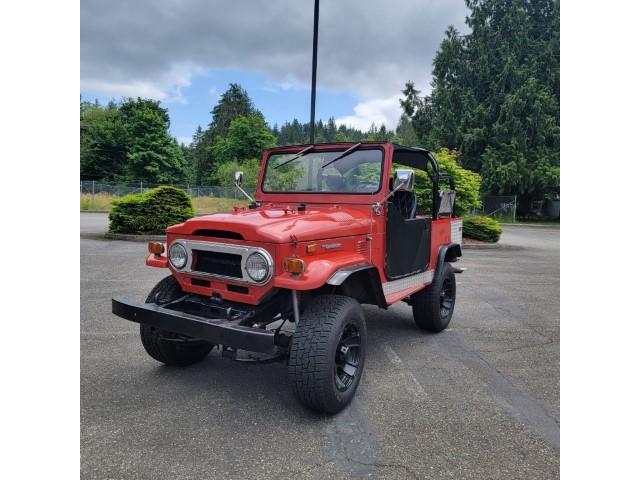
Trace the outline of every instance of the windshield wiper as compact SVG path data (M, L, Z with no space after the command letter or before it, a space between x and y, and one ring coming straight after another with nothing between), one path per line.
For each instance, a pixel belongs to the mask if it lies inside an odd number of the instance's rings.
M320 167L323 169L328 166L332 164L338 160L345 157L350 154L354 151L360 146L362 145L362 142L359 142L351 147L335 158Z
M274 167L274 169L277 169L287 164L292 162L297 159L303 156L315 147L312 145L308 147L307 147L293 156L292 158Z

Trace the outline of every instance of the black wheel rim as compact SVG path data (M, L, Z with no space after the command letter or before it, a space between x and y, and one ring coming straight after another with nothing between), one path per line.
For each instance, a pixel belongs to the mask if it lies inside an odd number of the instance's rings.
M360 351L361 353L361 339L359 330L355 325L349 324L344 328L337 346L335 356L335 382L336 386L339 391L346 391L350 387L357 376L361 363Z
M453 285L451 279L447 278L443 282L442 288L440 294L440 312L441 318L447 318L450 314L452 310L453 306Z

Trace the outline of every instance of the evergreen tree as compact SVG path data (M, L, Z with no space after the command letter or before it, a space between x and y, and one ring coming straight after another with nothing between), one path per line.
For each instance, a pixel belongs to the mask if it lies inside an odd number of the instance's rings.
M405 114L403 114L400 119L400 120L396 129L394 141L399 144L410 146L415 146L419 145L419 142L410 118Z
M325 138L327 142L335 142L335 138L337 133L337 127L335 121L336 120L332 117L331 116L327 122L325 129Z
M389 141L393 139L394 135L393 131L387 131L386 127L383 123L379 129L374 123L372 123L368 132L367 132L365 140L370 141Z
M194 180L200 184L215 178L214 172L218 161L214 156L213 144L225 137L233 120L241 116L254 116L265 120L261 112L256 109L246 91L239 84L231 83L226 91L222 94L218 103L211 111L212 120L207 129L199 134L197 140L194 138L193 148L196 161L195 168Z
M471 30L469 35L461 36L453 27L449 27L434 61L432 89L432 96L420 98L412 83L407 84L401 104L406 115L410 116L415 132L423 145L432 149L440 146L461 151L460 162L466 167L482 173L484 190L488 193L506 193L524 195L525 199L553 194L559 189L559 2L552 0L526 0L518 3L508 0L465 0L471 12L466 21Z
M408 81L405 85L405 89L401 91L405 98L400 100L400 104L402 108L405 115L409 118L413 117L417 110L421 108L423 102L423 98L419 96L420 91L415 89L414 82Z
M420 145L431 150L435 150L440 147L429 138L428 134L432 131L432 114L433 110L432 103L432 98L429 96L421 97L413 82L410 81L405 84L405 88L402 92L405 98L400 100L400 104L403 110L403 117L411 123L413 133L406 132L406 126L402 126L405 130L405 134L409 134L410 143L405 143L408 145Z
M236 118L242 116L256 116L264 118L261 113L254 107L253 103L245 90L239 84L231 83L227 91L223 93L218 103L213 109L211 113L213 117L210 126L214 137L222 137L226 136L231 123Z
M262 116L253 115L251 116L241 116L234 119L229 126L228 133L225 137L221 137L216 140L212 147L212 152L218 164L235 161L241 164L243 162L250 159L260 159L263 151L268 148L275 146L275 138L262 117Z
M127 163L127 134L121 114L117 106L111 103L105 108L101 107L96 99L96 103L82 102L80 108L80 164L81 178L88 180L99 180L112 181L122 178L125 174Z
M375 135L370 132L365 133L356 129L342 125L338 126L332 116L326 123L319 119L316 125L316 143L329 142L352 142L359 141L372 137L368 139L385 140L390 138L394 135L385 128L383 137L379 137L379 129L375 126ZM289 145L304 144L308 143L309 135L309 123L301 123L298 119L294 119L290 122L283 123L279 130L275 128L273 130L278 145Z
M246 184L250 186L256 185L261 157L264 150L275 146L275 137L261 115L253 115L251 116L241 116L232 120L226 136L218 138L211 148L212 154L216 160L216 167L208 180L220 185L233 185L233 172L240 170L244 171Z
M155 183L172 183L183 179L185 166L182 150L175 139L168 132L170 122L167 110L161 107L159 101L138 98L135 100L130 98L119 107L126 127L127 137L127 171L130 179Z

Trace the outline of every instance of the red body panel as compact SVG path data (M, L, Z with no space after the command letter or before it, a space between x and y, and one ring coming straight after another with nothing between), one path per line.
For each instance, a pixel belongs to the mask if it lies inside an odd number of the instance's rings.
M274 274L272 280L261 286L251 285L238 281L201 277L209 282L208 287L192 283L193 274L184 274L172 268L165 254L160 256L150 255L147 259L147 265L157 267L169 267L184 291L210 297L216 293L226 300L255 305L273 288L300 290L313 290L323 286L336 270L353 265L365 263L374 265L378 270L382 284L389 282L384 273L386 209L379 216L374 213L372 204L383 201L388 190L393 148L390 143L370 144L384 150L383 189L373 194L299 193L264 193L259 187L255 198L262 205L254 209L236 209L232 212L197 217L167 229L167 252L173 240L184 239L260 247L268 251L274 261ZM433 220L431 230L431 249L428 270L435 269L439 248L451 242L451 218ZM289 257L300 257L306 262L304 274L294 275L283 270L283 261ZM392 304L423 288L423 283L386 295L387 304ZM233 232L242 236L242 240L196 235L199 230L213 230ZM270 152L293 153L300 151L300 145L269 150L263 155L259 184L261 186L266 160ZM345 145L317 145L318 150L331 150ZM247 293L229 290L230 285L246 287ZM309 245L315 245L315 253L306 253ZM298 211L299 204L305 204L305 210Z
M240 233L245 240L256 242L277 243L289 242L295 237L299 242L323 238L343 237L368 234L371 227L371 205L362 206L338 205L307 205L305 211L299 212L296 204L286 205L267 204L257 209L244 209L229 213L221 213L194 218L182 224L170 227L166 232L172 235L192 235L196 231L202 229L225 230Z
M441 246L451 243L451 220L457 220L457 218L444 218L438 220L432 221L431 234L431 246L429 270L434 269L436 266L438 252Z

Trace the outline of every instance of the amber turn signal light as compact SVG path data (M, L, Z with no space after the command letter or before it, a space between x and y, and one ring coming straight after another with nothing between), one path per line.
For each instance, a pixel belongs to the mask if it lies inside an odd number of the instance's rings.
M296 274L300 274L304 272L305 268L305 264L303 260L299 258L287 258L284 263L284 270L290 273Z
M157 242L149 242L148 245L148 251L153 254L157 255L161 255L165 251L165 247L163 243Z

